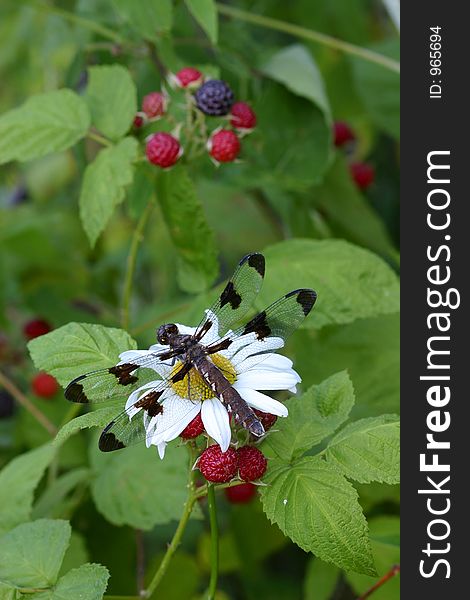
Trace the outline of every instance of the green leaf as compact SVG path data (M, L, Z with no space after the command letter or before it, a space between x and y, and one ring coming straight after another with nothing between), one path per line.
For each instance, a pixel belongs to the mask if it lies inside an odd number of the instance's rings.
M90 111L93 125L106 136L113 140L117 140L126 134L131 126L137 110L137 94L136 87L128 69L120 65L89 67L88 72L89 78L86 93L86 98Z
M32 600L101 600L107 587L107 582L109 578L109 572L104 566L97 564L85 564L77 568L73 569L59 579L54 588L45 592L35 593L27 596Z
M217 251L213 231L209 228L204 213L203 207L198 199L194 185L186 169L182 167L177 167L169 171L160 173L157 189L157 196L173 242L178 253L178 283L184 291L195 293L206 290L213 282L218 273Z
M93 411L75 418L64 425L57 434L52 443L56 446L62 445L68 438L82 429L94 427L104 427L116 416L118 409L114 406L109 406Z
M6 465L0 473L0 534L29 519L31 515L34 493L35 489L43 475L46 468L54 456L55 449L49 444L25 453L13 459L10 463Z
M385 575L393 565L400 564L400 521L399 517L393 516L382 516L371 519L369 523L372 551L379 576ZM400 577L395 577L373 593L374 600L397 600L400 596ZM370 587L376 583L376 579L367 576L354 573L347 573L346 576L348 581L358 596L365 594Z
M65 516L68 507L67 502L67 498L76 487L87 483L91 477L91 473L89 469L85 468L78 468L67 472L55 479L44 491L36 503L34 507L32 515L33 519L44 518L60 518Z
M324 562L317 558L309 559L304 584L304 600L330 600L333 596L334 591L336 587L340 573L338 568L330 564Z
M214 0L185 0L186 5L193 16L208 36L213 45L217 44L218 34L218 21L216 4Z
M288 461L303 454L337 429L347 418L354 403L354 392L352 384L346 371L332 376L318 385L311 386L302 396L290 399L287 405L289 412L289 416L276 422L276 432L268 436L263 443L263 450L266 449L278 457Z
M339 153L332 166L327 172L323 183L313 191L312 198L315 206L327 220L329 226L334 229L335 237L340 237L365 247L385 257L397 262L398 254L391 240L382 220L354 184L345 160Z
M118 362L120 353L126 350L136 349L137 345L127 332L119 329L105 327L100 325L81 323L70 323L45 335L39 337L29 342L28 346L33 362L38 369L46 371L51 374L64 386L77 376L90 371L108 367Z
M369 541L366 521L357 498L357 493L350 483L335 469L319 458L313 457L305 457L294 463L273 462L264 479L267 486L261 489L263 506L268 518L279 526L281 530L305 551L312 552L319 558L346 570L372 575L376 575Z
M360 96L370 118L374 120L376 124L395 138L399 138L400 134L400 75L377 64L357 58L351 58L355 76L357 92ZM370 47L375 51L398 60L399 56L399 39L390 39Z
M101 150L95 159L85 170L79 202L80 206L80 216L85 230L92 246L105 228L115 209L125 198L125 187L132 183L134 172L133 163L137 157L138 143L134 138L129 137L122 140L115 146Z
M72 569L77 568L89 561L89 554L86 547L85 538L80 534L72 530L69 547L67 549L60 569L59 576L62 576Z
M311 54L306 47L300 44L294 44L279 51L272 56L261 68L262 72L279 83L283 84L292 92L313 102L323 113L327 121L331 121L331 112L324 83L320 72Z
M90 125L90 115L86 104L83 99L72 91L67 89L32 96L19 108L9 111L0 117L0 164L13 160L26 161L69 148L85 136Z
M185 447L169 447L164 460L160 460L154 447L146 448L145 444L138 445L112 453L101 453L94 443L90 448L92 466L95 468L96 477L92 483L92 495L97 508L107 520L116 525L128 525L148 531L157 524L161 524L180 517L186 497L187 453Z
M127 21L137 34L144 38L151 40L158 41L160 33L171 30L173 17L173 9L171 0L140 0L136 2L133 0L112 0L116 9L123 19Z
M17 598L17 593L16 588L10 586L1 582L0 583L0 600L16 600Z
M398 483L400 479L400 441L399 434L400 428L398 416L390 415L384 415L357 421L348 425L342 430L330 441L326 450L326 458L334 464L344 475L361 483L368 483L374 481L384 482L389 484Z
M317 291L318 299L312 313L306 320L306 327L319 328L332 323L348 323L360 318L365 318L399 311L399 286L397 277L390 267L378 257L370 252L341 240L318 240L296 239L278 243L266 249L267 275L260 295L259 306L266 305L290 290L302 287L311 287Z
M201 566L196 562L195 557L179 549L173 557L169 564L161 581L158 586L158 592L152 597L167 600L180 600L187 599L196 600L198 588L200 588L201 572ZM163 553L157 556L155 561L151 564L147 570L148 575L153 575L157 567L163 559L164 555ZM150 582L150 576L147 581Z
M33 587L40 588L49 587L56 582L61 564L70 539L71 527L67 521L42 519L29 523L25 523L20 525L0 538L0 580L18 587Z

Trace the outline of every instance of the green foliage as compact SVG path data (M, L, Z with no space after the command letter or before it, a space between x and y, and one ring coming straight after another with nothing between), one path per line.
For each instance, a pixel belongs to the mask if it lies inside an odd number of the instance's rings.
M340 240L328 240L322 241L297 239L279 243L266 249L265 254L269 271L260 295L259 305L267 304L267 298L278 298L287 291L301 287L313 287L319 295L314 311L305 323L306 327L320 328L333 323L346 324L360 318L365 318L397 312L399 308L399 285L395 273L375 255L370 252Z
M118 361L119 354L124 351L137 348L137 344L125 331L114 328L109 328L98 325L82 323L69 323L69 324L29 342L28 347L36 367L51 374L64 386L77 376L86 372L102 368L106 368Z
M207 289L214 280L218 272L217 259L217 252L213 233L208 226L203 212L203 208L198 198L192 181L187 171L180 166L160 175L158 183L157 196L172 239L178 253L177 274L180 287L184 290L190 292L199 292Z
M0 534L5 532L30 518L33 501L33 494L46 468L54 456L54 448L49 444L35 449L13 459L0 473L0 505L2 509L0 513Z
M105 135L113 140L117 140L126 134L132 124L137 108L137 93L135 84L128 70L118 64L113 66L96 66L88 69L88 82L86 94L86 100L90 110L93 125ZM119 158L115 157L117 174L120 170Z
M159 34L167 31L171 28L173 17L173 9L171 0L140 0L137 3L132 0L112 0L112 3L123 19L128 22L138 35L151 40L157 40Z
M122 140L115 146L101 150L93 162L86 167L79 201L80 207L80 216L85 230L92 246L96 243L97 238L103 231L117 206L124 200L126 187L132 183L134 170L133 163L137 156L137 143L135 139L130 137Z
M97 564L85 564L77 568L72 570L58 580L55 586L49 591L34 594L26 596L32 600L76 600L78 597L81 600L101 600L106 589L109 574L106 568Z
M63 426L57 434L53 442L53 445L61 445L71 436L84 428L99 427L103 427L109 423L116 414L118 409L113 405L80 416L70 421Z
M187 466L187 454L184 448L172 447L163 460L159 459L155 448L147 449L144 444L125 449L118 452L106 454L100 453L94 443L90 448L91 463L95 473L91 489L97 509L112 523L119 525L127 524L140 529L149 530L157 524L161 524L180 517L186 496Z
M304 587L304 596L305 600L330 600L336 587L340 572L338 568L334 566L317 559L311 559L308 564Z
M70 90L64 89L33 96L26 101L23 105L4 114L0 119L0 164L14 160L25 161L41 157L49 153L65 150L73 145L85 136L90 125L90 116L86 105L82 98Z
M398 417L391 415L381 415L383 416L360 420L348 425L342 430L330 441L326 450L326 459L330 461L346 476L362 483L369 483L373 481L379 481L391 484L399 482L399 454L400 446Z
M185 0L186 5L193 16L206 33L213 44L217 44L218 34L218 21L216 4L214 0Z

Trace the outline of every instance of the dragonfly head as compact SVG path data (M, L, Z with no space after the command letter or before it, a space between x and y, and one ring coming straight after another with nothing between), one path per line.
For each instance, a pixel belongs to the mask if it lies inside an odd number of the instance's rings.
M174 324L164 324L158 328L157 333L157 339L160 344L166 345L170 344L173 336L178 335L179 331L177 326Z

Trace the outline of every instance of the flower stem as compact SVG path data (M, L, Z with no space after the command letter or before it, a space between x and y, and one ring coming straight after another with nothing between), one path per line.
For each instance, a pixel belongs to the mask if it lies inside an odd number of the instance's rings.
M400 565L393 565L391 569L382 577L368 590L357 599L360 600L365 600L370 597L373 593L388 581L395 576L400 572Z
M207 493L209 514L211 531L211 573L209 586L207 600L214 600L217 588L218 571L219 561L218 534L218 528L216 506L215 492L213 484L207 483Z
M93 140L102 145L105 146L109 147L113 145L112 142L103 136L91 130L87 132L87 136L88 138Z
M129 323L129 313L133 279L136 263L138 249L143 237L143 231L147 223L154 205L153 199L151 199L141 215L134 232L127 261L122 304L121 319L122 328L127 330Z
M161 581L167 570L169 564L174 554L180 543L183 534L191 514L196 499L193 493L191 485L189 494L184 506L184 510L175 533L159 566L154 576L146 590L143 596L147 598L151 597L151 596Z
M18 403L22 405L48 432L54 438L58 431L56 427L16 386L7 376L0 372L0 385L16 399Z
M370 50L344 41L311 29L306 28L290 23L261 15L251 13L228 5L217 3L217 9L221 14L232 17L260 26L290 34L294 36L316 42L332 48L377 64L392 71L400 73L400 65L397 61Z

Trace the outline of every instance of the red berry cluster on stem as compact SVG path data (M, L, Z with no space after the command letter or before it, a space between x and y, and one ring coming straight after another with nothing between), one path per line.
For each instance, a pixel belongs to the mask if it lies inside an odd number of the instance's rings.
M246 445L236 449L229 447L226 452L223 452L218 444L213 444L203 451L198 460L197 465L198 468L207 481L218 483L226 483L232 480L238 472L239 478L246 482L251 482L260 479L265 473L267 466L267 460L263 453L255 446Z
M372 184L375 178L375 171L373 166L369 163L357 161L353 161L349 163L349 168L352 179L360 190L365 190ZM349 152L353 146L356 139L356 135L354 131L348 123L343 121L336 121L333 125L333 137L334 145L338 148L343 149Z

